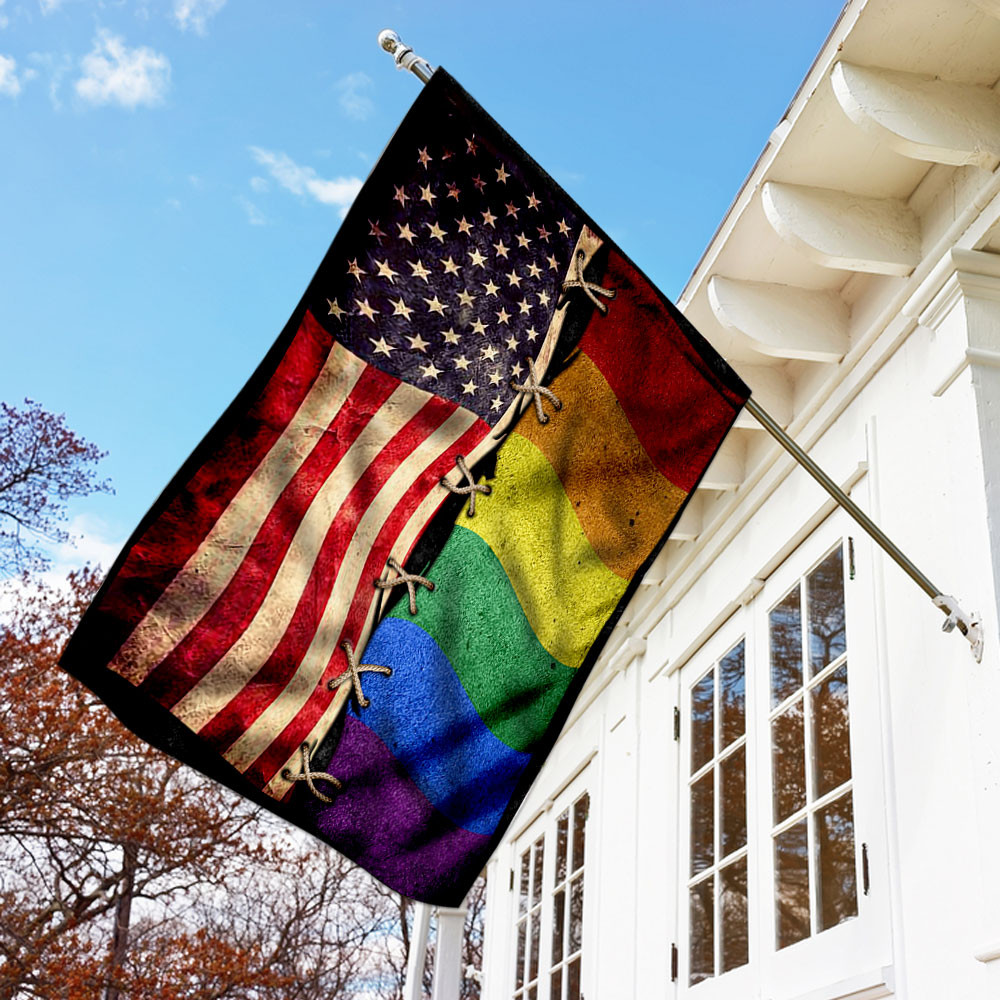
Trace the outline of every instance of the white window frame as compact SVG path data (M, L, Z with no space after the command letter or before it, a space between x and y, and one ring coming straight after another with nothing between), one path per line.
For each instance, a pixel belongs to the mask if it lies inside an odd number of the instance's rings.
M764 996L799 997L891 964L890 909L878 673L881 668L875 629L875 588L871 544L844 515L837 511L798 546L768 578L758 593L736 612L680 671L679 703L681 723L678 793L678 964L675 996L688 1000L737 1000L763 991ZM818 933L779 951L775 945L774 872L768 612L840 543L843 550L855 851L858 916ZM749 964L689 986L690 937L688 887L690 880L690 760L691 692L699 680L744 636L746 643L746 669ZM868 888L866 895L862 845L866 845Z

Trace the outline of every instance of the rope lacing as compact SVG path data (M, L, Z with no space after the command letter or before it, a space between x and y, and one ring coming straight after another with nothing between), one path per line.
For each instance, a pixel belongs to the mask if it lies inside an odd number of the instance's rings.
M453 494L465 496L469 496L468 516L472 517L475 513L476 494L481 493L487 497L492 491L490 486L483 484L476 484L462 455L456 455L455 459L457 468L468 484L464 486L455 486L446 479L442 478L439 483Z
M379 665L358 663L355 654L353 647L349 640L344 640L341 645L347 655L348 669L337 677L330 680L327 685L329 690L335 690L347 682L352 682L358 706L366 709L370 704L370 700L365 697L362 690L360 676L364 672L371 672L389 676L393 673L390 667Z
M417 615L416 594L416 585L423 586L432 592L436 589L434 583L421 575L407 573L395 558L389 557L387 561L388 568L397 574L396 579L375 579L374 586L379 589L387 590L402 584L406 585L409 596L410 615Z
M288 781L305 781L308 789L317 799L327 803L332 803L333 799L322 792L315 786L314 782L320 780L327 782L339 791L344 785L339 780L326 772L318 771L312 771L310 761L312 750L308 742L300 745L301 761L301 771L296 774L286 768L282 770L282 777Z
M538 383L535 373L533 360L529 357L528 362L529 375L527 380L522 384L511 380L510 387L520 394L532 394L539 423L546 424L550 419L543 409L541 398L543 396L551 401L555 410L561 410L563 404L551 389Z
M577 249L574 259L574 275L563 282L562 289L564 293L577 288L583 291L597 309L603 314L608 314L608 306L599 299L599 295L609 299L614 299L617 294L616 290L606 288L596 283L588 281L583 277L583 261L586 255L582 249Z

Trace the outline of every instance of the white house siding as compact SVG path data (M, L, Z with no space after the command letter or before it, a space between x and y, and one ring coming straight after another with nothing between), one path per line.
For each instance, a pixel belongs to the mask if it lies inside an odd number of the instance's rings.
M591 805L586 833L581 996L597 998L876 998L984 1000L1000 997L1000 341L1000 8L994 0L858 0L848 5L685 290L679 304L744 376L760 400L939 586L982 615L986 655L976 664L963 637L941 633L942 616L922 593L752 421L744 418L606 648L550 758L490 866L483 995L490 1000L515 997L518 852L543 837L550 866L558 816L586 791ZM852 538L856 576L845 584L858 917L776 951L768 871L773 850L767 784L771 769L766 678L767 609L839 538ZM690 725L687 691L731 642L744 633L748 643L749 964L690 986L686 927ZM544 898L537 994L525 985L517 996L551 1000L547 974L554 901ZM937 88L897 73L916 73L980 89ZM861 894L861 843L867 844L870 893ZM674 707L682 708L681 741L673 740ZM671 946L679 948L679 980L671 979Z

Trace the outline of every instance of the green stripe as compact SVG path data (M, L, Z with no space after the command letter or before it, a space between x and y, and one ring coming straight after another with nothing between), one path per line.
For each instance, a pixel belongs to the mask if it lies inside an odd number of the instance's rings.
M480 717L497 737L516 751L531 751L544 732L576 671L553 659L540 644L497 557L479 536L457 524L446 544L425 574L436 584L433 592L421 590L418 597L418 615L411 619L407 600L399 601L388 616L415 622L433 638L448 658Z

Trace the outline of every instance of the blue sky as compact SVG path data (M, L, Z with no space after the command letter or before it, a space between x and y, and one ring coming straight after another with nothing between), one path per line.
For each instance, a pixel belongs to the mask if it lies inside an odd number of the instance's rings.
M617 241L668 295L676 297L836 19L841 0L662 0L658 3L528 2L321 3L311 0L0 0L0 400L36 399L110 454L102 466L118 492L78 503L71 511L80 541L76 554L56 553L58 563L111 556L251 372L284 324L325 251L347 206L421 85L398 71L374 41L380 28L392 27L433 64L443 64Z

